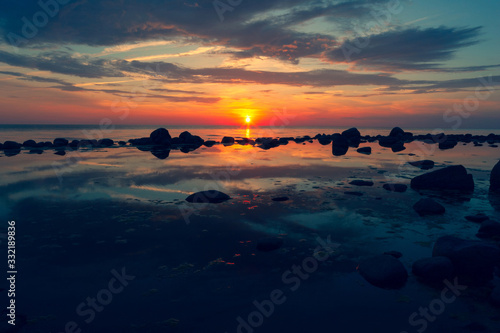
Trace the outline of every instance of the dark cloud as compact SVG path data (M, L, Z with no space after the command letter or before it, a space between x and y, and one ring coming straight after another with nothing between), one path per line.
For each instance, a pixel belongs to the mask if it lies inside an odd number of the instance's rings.
M402 30L390 31L376 35L368 36L362 39L345 40L341 46L325 53L323 58L332 62L351 62L358 67L371 69L392 71L413 70L441 70L440 62L450 59L458 49L478 42L478 38L481 27L467 28L454 28L441 27L424 29L413 28Z

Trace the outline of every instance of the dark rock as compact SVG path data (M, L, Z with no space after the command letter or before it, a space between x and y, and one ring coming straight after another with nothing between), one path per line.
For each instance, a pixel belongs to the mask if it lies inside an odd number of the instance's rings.
M390 255L397 259L401 258L404 255L401 252L397 251L389 251L382 253L385 255Z
M151 154L157 158L162 160L167 158L169 157L170 149L163 148L159 147L160 148L154 148L151 150Z
M64 150L58 150L53 154L62 156L66 155L66 151Z
M370 155L372 151L371 147L361 147L363 148L358 148L357 151L358 153Z
M16 142L12 141L5 141L3 145L3 149L6 150L16 149L20 149L22 145Z
M364 194L361 192L350 191L346 191L346 192L343 193L347 195L361 196Z
M114 142L112 139L104 138L106 139L102 139L98 141L98 145L100 146L107 147L113 146Z
M477 223L481 223L489 219L489 217L484 214L480 213L480 214L465 216L465 219L469 221Z
M366 259L360 262L358 269L361 275L371 284L378 287L392 289L399 289L406 283L408 275L407 271L401 262L392 256L390 255L378 255Z
M427 170L433 168L435 164L434 161L430 160L421 160L419 161L407 162L411 165L419 168L423 170Z
M285 196L283 197L278 197L272 198L272 201L276 201L280 202L284 201L288 201L289 199L289 198Z
M290 141L286 138L279 138L278 141L279 145L287 145L289 142Z
M343 136L337 133L332 135L332 154L335 156L342 156L346 154L349 148L349 141Z
M412 271L414 275L422 279L423 281L431 283L438 283L442 282L446 279L451 279L454 275L454 269L453 265L451 261L448 257L442 256L436 256L434 257L421 259L414 262L412 266Z
M414 204L413 208L420 216L433 215L440 215L445 213L445 207L438 203L432 199L428 198L424 198L426 199L421 199L416 203Z
M234 138L232 137L223 137L223 139L221 141L222 144L234 144Z
M264 252L270 252L278 249L282 247L284 243L283 239L282 239L278 237L268 237L270 238L265 238L258 241L256 246L257 250Z
M389 135L391 137L400 137L404 136L405 132L399 127L394 127L391 131Z
M350 182L349 183L349 184L357 186L372 186L375 184L371 181L359 180L354 180Z
M43 152L43 150L38 148L33 148L35 149L32 149L28 152L31 154L42 154Z
M179 137L181 144L195 145L200 146L202 145L204 141L201 137L193 135L187 131L183 131L179 136ZM234 144L234 140L233 138L233 142Z
M400 142L393 144L391 147L391 149L394 153L402 151L406 149L406 148L402 142Z
M4 149L4 152L5 156L10 157L18 155L21 151L19 148L17 149Z
M219 191L215 190L209 190L207 191L203 191L194 193L187 197L185 200L189 202L196 203L220 203L228 200L231 199L228 195Z
M118 143L120 146L124 146L128 143L125 141L118 141Z
M68 145L69 147L74 148L78 148L80 144L80 141L78 140L72 140Z
M491 172L490 179L490 191L500 192L500 161L496 163Z
M153 143L152 139L150 138L138 138L136 139L130 139L129 141L131 145L137 146L152 145Z
M461 165L457 165L455 166L451 166L421 175L416 177L411 180L411 188L416 189L447 190L474 191L474 182L471 174L467 174L467 170Z
M399 184L389 183L383 185L383 188L389 191L400 192L405 192L407 189L407 185L403 184Z
M67 146L69 142L66 139L62 138L56 138L55 140L54 138L53 145L55 147L63 147Z
M498 307L500 307L500 284L493 289L491 296L490 294L490 302L494 305Z
M388 136L390 137L380 137L378 140L380 146L388 148L391 148L392 146L401 142L401 139L397 137L392 137Z
M327 135L322 135L317 138L319 143L322 145L327 145L331 143L331 137Z
M500 237L500 223L499 223L489 219L482 222L476 237L483 238L488 238L499 239Z
M500 249L498 246L480 241L474 241L461 239L453 236L443 236L438 239L435 244L432 253L433 257L440 256L448 257L452 262L457 273L466 277L472 281L479 282L489 281L493 276L494 269L500 262Z
M167 129L163 128L159 128L155 130L150 134L151 143L158 145L164 145L169 146L172 138Z
M446 141L442 142L439 143L439 149L443 150L450 149L454 148L458 143L457 141L448 139Z
M216 142L212 140L208 140L204 142L204 145L207 147L211 147L216 144Z
M28 140L23 142L22 146L30 148L33 148L37 146L37 143L33 140Z
M351 128L342 132L341 135L345 137L349 140L350 139L360 139L361 135L358 129L356 128Z

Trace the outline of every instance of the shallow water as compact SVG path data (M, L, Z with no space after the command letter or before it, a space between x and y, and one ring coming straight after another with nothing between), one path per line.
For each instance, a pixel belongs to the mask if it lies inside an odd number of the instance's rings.
M356 271L359 260L394 249L403 253L401 260L410 273L413 261L431 255L433 241L443 235L452 234L473 239L479 225L464 220L464 216L482 212L495 219L500 219L500 212L493 209L488 197L489 173L499 157L499 148L462 145L444 151L420 142L407 143L407 150L396 153L375 143L364 143L374 151L369 157L352 149L343 157L332 156L331 145L322 146L315 141L298 144L294 142L268 150L241 145L204 147L188 153L172 150L167 158L159 159L149 152L130 147L100 149L73 152L61 157L49 150L40 155L22 153L12 157L0 156L0 218L16 221L18 278L16 298L18 315L26 316L25 332L64 332L66 325L76 325L84 332L319 332L417 332L421 325L410 325L409 316L439 296L441 291L422 285L412 275L401 290L385 290L370 285ZM476 187L472 196L464 197L428 193L448 209L444 216L419 217L411 207L423 195L410 189L404 193L388 192L381 187L386 182L409 183L411 178L426 171L407 165L408 160L433 159L437 168L462 163L474 177ZM492 332L500 327L498 312L481 295L483 289L471 287L428 325L425 332L468 332L467 324L480 323ZM191 193L214 188L233 197L221 204L189 204L183 200ZM258 252L255 247L258 240L270 236L282 236L285 246L273 252ZM119 292L110 293L110 280L123 269L132 277ZM332 243L327 259L314 265L313 255L318 253L318 239ZM359 187L348 184L353 179L373 180L373 187ZM298 129L286 136L313 135L326 131ZM51 131L41 134L38 141L68 134ZM148 135L148 129L136 129L128 138ZM216 140L235 131L214 129ZM94 309L86 303L88 297L102 300ZM190 131L207 139L212 130ZM301 274L288 273L297 265L304 267ZM267 301L279 294L279 302L271 307ZM271 198L288 196L290 201L276 202ZM113 139L124 139L125 133L115 132ZM362 192L362 196L344 194L351 191ZM11 137L22 141L18 132Z

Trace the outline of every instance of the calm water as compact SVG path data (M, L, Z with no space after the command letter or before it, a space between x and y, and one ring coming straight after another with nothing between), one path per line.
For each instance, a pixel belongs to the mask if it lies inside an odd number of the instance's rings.
M500 148L459 144L455 149L442 151L431 145L415 142L406 145L407 149L397 154L374 143L361 144L372 147L372 155L362 155L352 149L343 157L333 157L330 145L324 146L315 141L302 144L291 143L269 150L240 145L203 147L188 154L173 149L165 160L133 147L112 148L73 152L61 157L49 150L40 155L24 152L12 157L0 156L0 219L16 221L18 278L16 288L18 321L24 316L27 321L20 332L65 332L65 325L76 325L84 332L385 332L416 332L420 326L410 326L409 316L439 296L440 291L423 285L412 276L401 290L385 290L371 286L355 271L359 261L367 256L393 250L403 252L401 260L410 273L413 261L431 255L433 241L443 235L453 234L473 239L479 225L464 220L464 216L481 212L499 220L500 212L493 209L488 196L489 173L499 158ZM411 207L422 195L410 189L404 193L388 192L381 187L386 182L409 183L411 178L425 172L407 165L408 160L433 159L437 168L462 163L474 177L476 189L469 198L434 196L448 209L444 216L419 217ZM472 290L450 304L425 332L470 332L465 326L474 322L484 324L488 332L499 329L498 312L479 296L482 290ZM339 132L344 129L252 129L249 135L244 128L197 128L189 131L204 138L220 139L225 135L242 136L297 136ZM0 140L48 140L57 137L84 139L82 127L67 129L49 127L35 129L2 127ZM190 193L217 188L233 198L221 204L195 205L183 201ZM305 275L294 274L294 267L306 265L318 250L318 238L332 241L334 252ZM117 140L148 136L153 127L115 129L103 136ZM281 236L285 243L279 250L268 253L256 251L256 241L269 236ZM373 187L356 187L348 184L353 179L373 180ZM387 134L389 130L365 129L362 134ZM268 301L279 291L279 302L270 307ZM121 285L115 277L123 273L130 278ZM270 198L288 196L290 201L276 202ZM488 135L491 131L457 131ZM363 192L362 196L346 195L348 191ZM171 129L171 135L178 135L183 129ZM6 282L0 288L8 289Z

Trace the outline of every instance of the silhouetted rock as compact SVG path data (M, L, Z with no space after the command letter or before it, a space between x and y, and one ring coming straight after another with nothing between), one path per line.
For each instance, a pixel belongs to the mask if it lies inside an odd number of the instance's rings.
M343 136L337 133L332 135L332 154L335 156L341 156L346 154L349 148L349 143L347 139Z
M288 145L289 141L287 138L279 138L278 141L279 145Z
M63 138L57 138L53 140L53 146L56 147L63 147L68 145L68 140Z
M166 128L159 128L155 130L150 134L150 138L153 144L169 146L171 141L171 136Z
M496 163L491 172L490 179L490 191L499 192L500 192L500 161Z
M331 143L331 137L327 135L322 135L317 138L319 143L322 145L327 145Z
M20 148L15 149L15 148L13 149L4 149L4 152L5 156L10 157L18 155L21 151Z
M222 144L234 144L234 139L233 137L229 137L225 136L221 141Z
M20 149L21 148L21 144L13 141L5 141L3 145L3 149L6 150Z
M349 183L349 184L357 186L372 186L375 184L371 181L359 180L354 180L350 182Z
M194 135L193 135L187 131L184 131L179 135L180 143L183 144L191 145L200 146L202 145L204 141L201 137Z
M80 141L78 140L72 140L68 145L69 147L74 148L78 148L80 145Z
M22 145L24 147L32 148L37 147L37 143L33 140L26 140L28 141L24 141Z
M153 142L151 138L139 138L135 139L131 139L129 140L130 144L136 146L153 145Z
M357 149L357 152L363 154L370 155L372 151L371 147L362 147Z
M406 149L406 148L402 142L398 142L394 144L391 147L391 149L394 153L402 151Z
M378 140L380 146L388 148L393 148L391 147L397 144L401 144L401 139L398 137L394 137L388 136L390 137L380 137Z
M170 149L160 147L158 148L154 148L151 150L151 154L157 158L162 160L167 158L169 157Z
M433 168L435 163L431 160L419 160L421 161L417 161L407 162L411 165L419 168L423 170L427 170Z
M100 146L107 147L113 146L114 142L112 139L104 138L106 139L102 139L98 141L98 145Z
M66 155L66 151L64 150L55 150L57 151L53 154L57 155L64 156Z
M283 197L276 197L272 198L272 201L282 202L283 201L288 201L289 199L289 198L285 196Z
M480 214L465 216L465 219L469 221L477 223L481 223L489 219L489 217L484 214L480 213Z
M482 222L476 237L482 238L495 239L499 239L500 237L500 223L499 223L489 219Z
M278 139L266 138L262 140L260 145L258 147L262 149L266 150L277 147L280 145Z
M433 284L442 282L446 279L451 279L454 275L454 267L451 261L448 257L442 256L436 256L434 257L421 259L414 262L412 266L412 273L424 281Z
M378 287L392 289L399 289L406 283L408 274L402 263L391 255L378 255L366 259L360 262L358 269L361 275L371 284Z
M400 127L394 127L391 131L389 135L389 137L403 137L405 133Z
M438 203L432 199L428 198L423 198L425 199L421 199L416 203L414 204L413 208L420 216L433 215L440 215L445 213L445 207Z
M43 152L43 150L39 148L36 148L32 149L28 152L31 154L42 154Z
M467 174L467 170L461 165L457 165L455 166L451 166L421 175L416 177L411 180L411 187L414 189L449 190L474 191L474 182L471 174Z
M341 134L349 140L352 139L360 139L361 135L358 129L356 128L350 128L350 129L343 131Z
M118 143L120 146L124 146L128 143L125 141L118 141Z
M204 142L204 145L207 147L211 147L216 144L216 142L212 140L208 140Z
M457 141L448 139L446 141L442 142L439 143L439 149L443 150L450 149L454 148L458 143Z
M231 199L228 195L219 191L215 190L210 190L206 191L203 191L194 193L188 196L185 200L192 203L220 203L228 200Z
M480 241L465 240L452 236L443 236L438 239L435 244L432 252L433 257L442 256L448 257L452 262L457 274L465 276L472 281L482 283L490 280L493 276L494 269L500 262L500 250L498 246Z
M383 253L384 255L388 255L392 256L397 259L401 258L404 255L401 252L397 251L388 251Z
M387 183L389 184L384 184L383 187L385 190L397 192L405 192L407 189L407 185L403 184Z
M264 252L270 252L278 249L282 247L284 243L283 239L276 237L268 237L270 238L265 238L258 241L256 246L257 250Z

